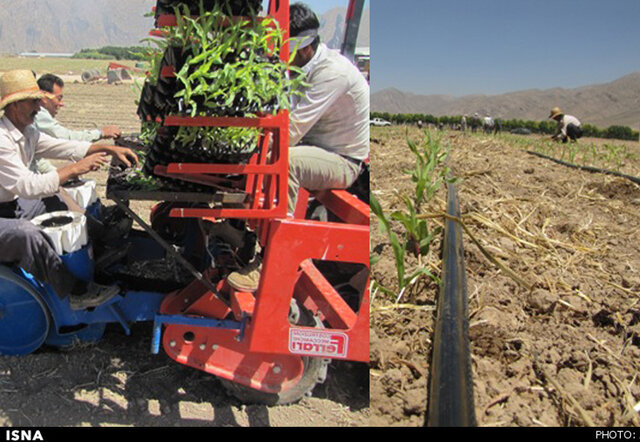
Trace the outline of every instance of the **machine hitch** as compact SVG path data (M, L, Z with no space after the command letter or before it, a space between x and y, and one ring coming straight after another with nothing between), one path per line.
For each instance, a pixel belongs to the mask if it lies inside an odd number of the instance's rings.
M163 324L184 325L232 330L239 330L239 341L244 334L244 330L248 319L246 317L241 321L221 320L208 318L184 316L185 315L171 315L157 314L154 319L152 343L151 353L158 355L161 336L161 328Z

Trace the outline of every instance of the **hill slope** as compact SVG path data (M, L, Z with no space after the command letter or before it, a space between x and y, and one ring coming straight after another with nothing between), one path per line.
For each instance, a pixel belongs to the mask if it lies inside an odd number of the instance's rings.
M0 10L0 53L12 54L31 51L42 52L75 52L84 48L96 48L104 46L129 46L138 45L142 39L148 37L149 30L153 27L153 17L144 17L157 4L155 0L3 0ZM319 17L321 22L321 36L331 47L339 48L344 35L346 8L334 8ZM359 35L358 46L369 46L369 9L363 12Z
M334 8L319 17L321 25L320 34L322 40L331 48L340 49L344 35L345 29L346 8ZM370 45L369 38L369 9L363 10L357 41L357 46L367 47Z
M371 109L375 112L406 113L418 113L436 115L470 115L476 112L506 119L545 120L553 106L559 106L568 113L575 115L584 122L601 127L607 127L611 125L622 125L640 129L640 72L636 72L606 84L591 85L573 89L556 88L545 90L528 90L496 95L473 95L458 97L443 95L417 95L390 88L371 95Z
M148 36L148 32L153 26L153 18L144 16L156 4L154 0L3 0L3 6L0 10L0 51L7 53L18 53L26 51L49 52L75 52L83 48L92 48L110 45L117 46L139 45L140 40Z

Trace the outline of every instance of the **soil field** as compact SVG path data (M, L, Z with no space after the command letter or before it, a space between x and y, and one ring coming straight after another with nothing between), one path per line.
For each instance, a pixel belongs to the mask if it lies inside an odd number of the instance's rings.
M464 237L475 414L479 426L634 426L640 424L640 384L640 186L622 178L572 169L526 153L543 143L539 137L472 134L452 131L437 133L450 148L448 164L456 177L463 222L482 247L516 276L512 277L488 260L465 232ZM424 426L428 403L431 351L439 289L437 283L424 276L399 296L378 290L372 293L371 394L372 425ZM414 168L414 158L407 146L407 137L421 144L425 133L414 127L371 128L372 191L387 214L402 207L399 194L410 194L415 186L406 170ZM627 174L640 176L640 147L637 142L582 139L575 147L579 161L587 150L598 153L618 145L617 156L599 167L617 165ZM372 266L372 277L386 288L397 287L396 268L389 239L378 231L376 218L372 216L371 253L381 259ZM429 253L421 258L420 264L439 277L442 234L434 236ZM446 211L446 189L442 187L422 212L437 215ZM443 226L441 216L428 219L430 230ZM406 258L407 274L418 265L416 257ZM394 221L391 228L399 235L403 228ZM556 153L559 157L564 147L557 145ZM593 156L603 162L607 154Z
M7 71L15 69L27 69L35 71L38 76L47 73L53 73L60 76L74 75L79 78L83 71L90 70L99 70L104 76L110 62L112 62L132 67L135 66L136 61L106 60L99 60L58 57L60 58L46 57L25 57L5 55L0 57L0 71Z
M109 325L102 340L94 345L81 345L65 350L43 347L31 355L20 357L0 357L0 426L300 426L367 426L369 421L368 365L356 363L335 362L330 365L327 382L317 386L312 395L293 405L269 407L243 404L228 394L216 378L203 372L178 364L163 353L152 355L151 350L152 324L135 324L129 337L118 324ZM135 91L130 84L113 85L99 84L88 85L67 80L65 91L65 106L58 115L60 122L70 128L78 129L116 124L126 133L139 132L140 128L136 114ZM87 176L97 180L100 198L104 198L107 173L102 171ZM132 203L133 208L146 220L152 203ZM112 202L102 200L107 206Z

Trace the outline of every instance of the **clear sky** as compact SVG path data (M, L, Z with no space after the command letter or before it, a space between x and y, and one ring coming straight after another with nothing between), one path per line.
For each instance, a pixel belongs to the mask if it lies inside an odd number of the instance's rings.
M444 94L458 96L473 94L497 94L525 89L571 88L612 81L629 73L640 71L640 0L396 0L392 1L376 0L371 9L371 91L375 92L389 87L420 94Z

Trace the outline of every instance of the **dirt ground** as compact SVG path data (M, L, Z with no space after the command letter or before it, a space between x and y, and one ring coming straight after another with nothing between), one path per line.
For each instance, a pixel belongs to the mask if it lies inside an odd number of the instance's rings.
M486 250L533 288L529 290L491 263L465 233L464 242L470 317L470 337L476 420L480 426L634 426L640 424L640 387L637 377L640 367L640 186L625 179L571 169L525 153L534 145L535 137L497 136L443 131L443 141L450 145L449 165L460 180L458 187L463 221ZM371 389L372 425L393 426L422 426L426 421L432 341L438 295L438 284L424 280L398 298L378 291L372 294ZM414 166L405 139L422 140L424 135L417 128L397 127L371 129L372 190L387 213L400 207L395 191L406 194L414 186L405 170ZM395 267L388 239L378 232L376 219L372 217L372 251L382 257L372 268L373 278L386 287L395 287ZM622 168L625 173L640 176L640 147L637 142L626 142L630 152ZM424 262L433 273L440 275L441 235L437 235ZM445 212L446 190L441 188L424 213ZM579 146L601 145L623 141L581 140ZM431 229L443 224L440 217L429 220ZM409 259L408 269L417 264Z
M327 381L315 388L313 395L293 405L269 407L243 404L228 394L216 378L206 373L178 364L163 353L152 355L151 350L152 324L142 323L133 325L131 335L127 336L119 325L109 325L102 340L95 345L82 345L66 350L43 347L31 355L20 357L0 357L0 426L254 426L367 426L369 421L369 404L368 365L359 363L335 362L330 365ZM119 125L125 133L140 132L134 100L137 94L131 84L111 85L103 84L85 85L67 81L64 106L58 117L62 124L75 129L98 127L109 124ZM97 180L99 197L105 197L106 172L101 172L88 176ZM145 219L151 203L132 204Z

